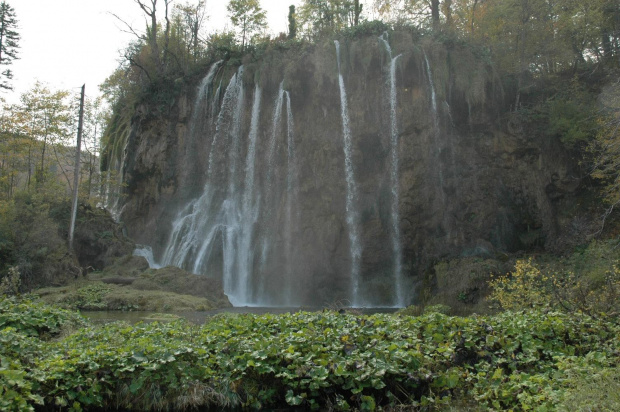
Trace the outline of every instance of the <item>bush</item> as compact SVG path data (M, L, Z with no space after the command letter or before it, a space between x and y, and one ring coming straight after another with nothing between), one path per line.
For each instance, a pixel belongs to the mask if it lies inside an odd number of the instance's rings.
M21 283L21 276L17 267L13 266L8 268L8 273L0 282L0 295L18 295Z
M604 275L604 279L600 280L598 276L589 276L585 274L578 276L568 270L562 273L553 272L545 273L530 259L517 261L514 272L505 275L493 278L489 283L492 290L489 299L497 304L504 310L519 310L535 308L546 308L571 312L580 311L594 317L604 316L613 319L620 308L620 270L617 263Z
M490 317L456 318L433 312L416 317L381 314L369 316L325 311L318 313L301 313L278 315L238 315L216 316L201 327L178 321L131 326L121 323L109 324L99 328L85 328L59 341L44 341L12 328L2 328L0 336L3 343L14 334L16 345L3 345L2 356L12 358L13 384L0 383L20 394L30 408L42 399L47 407L100 408L119 408L133 410L212 408L288 408L350 410L372 410L399 405L434 410L452 405L473 404L496 410L553 409L579 378L579 369L588 365L590 373L599 373L606 379L618 358L616 350L618 327L583 315L552 312L510 312ZM16 410L22 406L17 396L8 400L5 409ZM16 317L21 308L14 304L2 313L10 312ZM30 311L52 310L31 305Z
M7 328L12 328L17 332L24 335L42 338L57 336L65 329L72 329L86 325L86 321L78 313L47 305L40 301L27 297L23 298L9 297L0 297L0 330Z

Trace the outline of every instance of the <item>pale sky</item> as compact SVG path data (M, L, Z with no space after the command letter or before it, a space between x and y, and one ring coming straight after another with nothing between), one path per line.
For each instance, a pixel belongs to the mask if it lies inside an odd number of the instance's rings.
M21 94L31 89L37 80L47 84L53 90L66 89L77 93L82 84L86 84L86 96L94 97L99 94L98 87L118 66L119 52L135 37L122 31L125 27L109 12L116 14L137 29L145 28L144 15L134 0L6 0L14 8L18 22L18 31L21 37L19 44L19 60L15 60L9 68L14 72L13 86L15 91L0 92L0 96L10 103L17 103ZM301 0L261 0L261 6L266 10L270 30L273 34L288 31L288 9L291 4L299 5ZM226 9L227 0L207 0L207 32L219 31L229 25ZM197 0L175 0L172 4L197 3ZM164 8L158 4L158 10Z

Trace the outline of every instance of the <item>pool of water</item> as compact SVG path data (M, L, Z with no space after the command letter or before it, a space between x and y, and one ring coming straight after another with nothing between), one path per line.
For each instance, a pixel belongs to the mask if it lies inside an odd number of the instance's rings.
M108 323L116 321L124 321L130 323L160 321L168 321L178 317L184 318L193 323L198 324L203 324L208 318L217 314L225 313L240 314L250 313L255 314L265 314L269 313L274 314L293 313L302 311L309 312L315 312L324 310L324 308L312 307L297 307L293 308L279 307L233 307L207 311L177 312L169 313L138 311L127 312L119 311L82 311L82 315L88 318L94 323L99 324ZM351 310L357 313L365 314L386 313L395 313L399 308L357 308Z

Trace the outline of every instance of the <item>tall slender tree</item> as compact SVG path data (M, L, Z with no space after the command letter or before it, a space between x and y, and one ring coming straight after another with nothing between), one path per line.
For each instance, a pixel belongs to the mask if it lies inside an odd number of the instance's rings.
M262 9L258 0L230 0L227 9L232 23L241 33L242 50L245 49L246 40L267 26L266 15L265 11Z
M295 12L295 5L290 5L289 8L288 20L289 24L289 28L288 39L292 39L296 37L297 30L297 26Z
M17 31L17 21L14 9L6 2L3 1L0 4L0 66L9 66L17 57L20 37ZM0 88L5 89L12 90L12 86L7 82L13 78L12 71L8 68L0 73Z

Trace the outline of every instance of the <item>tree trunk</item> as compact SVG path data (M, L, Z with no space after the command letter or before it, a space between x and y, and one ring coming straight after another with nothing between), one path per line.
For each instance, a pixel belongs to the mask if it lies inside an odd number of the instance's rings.
M27 186L28 190L30 188L32 171L32 149L31 144L29 144L28 151L28 169Z
M446 20L446 24L448 27L452 27L453 25L452 10L452 0L444 0L443 5L443 9Z
M478 0L475 0L472 6L471 23L471 28L470 28L472 37L474 35L475 27L475 20L476 14L475 16L476 11L477 3L478 5Z
M601 41L603 52L603 58L608 61L612 54L612 45L611 43L608 29L604 26L602 29L601 37Z
M440 21L439 18L440 14L439 13L439 0L431 0L431 11L432 23L432 27L434 31L438 30Z
M359 17L362 11L362 9L363 5L360 5L359 0L355 0L354 5L354 24L356 27L359 23Z

